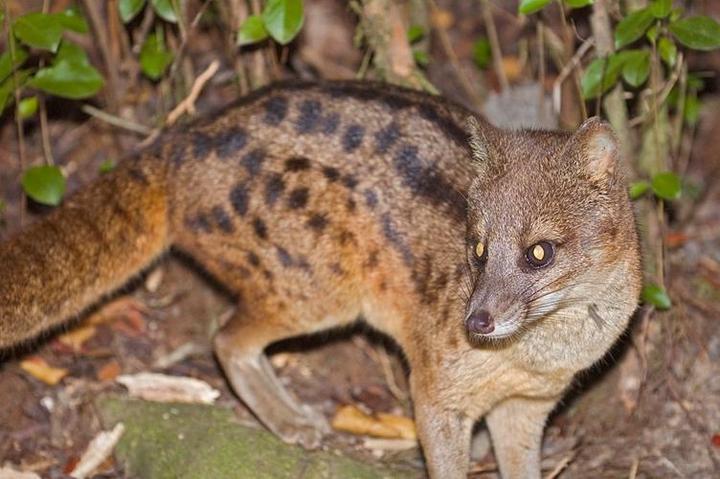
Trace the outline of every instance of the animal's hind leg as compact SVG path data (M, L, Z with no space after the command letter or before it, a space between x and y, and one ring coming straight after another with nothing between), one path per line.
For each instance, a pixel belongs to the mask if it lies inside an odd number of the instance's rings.
M328 430L327 421L322 415L304 405L299 404L282 385L276 375L264 352L265 347L276 341L306 332L298 328L295 322L286 318L279 319L256 308L241 307L233 317L215 336L215 352L235 392L253 412L264 425L283 440L290 443L298 443L307 448L314 448L318 446L322 437Z

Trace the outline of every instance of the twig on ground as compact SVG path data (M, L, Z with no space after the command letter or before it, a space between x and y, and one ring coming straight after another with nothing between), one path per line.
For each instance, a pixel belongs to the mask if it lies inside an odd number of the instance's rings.
M577 454L577 450L571 450L570 453L563 457L545 478L546 479L555 479L560 476L563 470L573 461Z
M167 125L173 125L182 114L187 113L192 115L196 113L195 107L195 103L200 93L205 85L219 69L220 63L217 59L212 61L205 71L202 72L195 80L188 96L183 100L168 114L167 121Z
M87 104L82 106L82 111L107 123L130 131L144 135L151 135L154 131L153 129L143 125L111 114Z

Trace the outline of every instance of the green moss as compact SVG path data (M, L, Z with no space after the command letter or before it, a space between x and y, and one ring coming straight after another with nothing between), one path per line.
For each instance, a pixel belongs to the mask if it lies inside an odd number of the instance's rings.
M116 456L124 465L128 475L145 479L218 478L243 478L264 479L301 478L305 479L338 478L349 479L410 478L422 476L420 472L373 465L324 451L308 452L299 447L287 445L268 432L239 424L230 410L212 406L179 404L166 404L132 400L115 396L98 398L97 404L105 427L109 428L121 420L127 429L116 449Z

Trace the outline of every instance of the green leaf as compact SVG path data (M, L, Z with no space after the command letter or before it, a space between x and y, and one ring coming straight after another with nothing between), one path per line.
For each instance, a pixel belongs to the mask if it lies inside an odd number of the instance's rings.
M414 50L413 53L413 57L416 63L421 66L427 66L429 63L429 58L426 52L422 50Z
M672 305L670 298L664 289L656 284L650 283L643 288L642 295L643 302L653 306L659 310L668 310Z
M584 99L589 99L594 98L608 90L617 82L626 58L626 52L618 52L607 58L596 58L587 68L581 80L581 87Z
M34 76L28 81L28 85L54 95L65 98L74 99L88 98L94 95L102 88L104 81L99 72L88 63L65 58L61 58L50 67L44 68L36 72Z
M164 37L162 29L158 28L154 34L148 36L140 52L140 62L143 73L152 80L157 80L161 78L167 68L171 63L173 59L173 54L165 48Z
M126 24L130 22L143 8L145 6L146 0L120 0L118 4L118 8L122 22Z
M518 12L522 14L527 15L534 13L540 10L550 3L550 0L522 0L518 8Z
M649 8L655 18L660 19L667 18L665 17L669 16L672 9L672 0L653 0Z
M279 43L284 45L288 43L295 37L302 27L304 20L303 0L268 0L262 14L265 26L271 36Z
M27 14L17 18L13 25L13 32L21 41L30 46L35 48L47 50L55 52L59 46L63 30L63 26L60 22L57 15L51 14L36 13Z
M67 60L71 62L83 63L84 64L89 64L86 52L78 45L68 41L63 41L54 59L54 63L63 60Z
M696 125L699 119L700 106L700 102L698 98L697 94L688 94L685 101L684 110L684 119L687 124L691 126Z
M12 72L13 68L16 68L22 65L28 57L27 51L20 46L16 46L15 55L15 62L13 66L10 51L7 51L0 56L0 82L1 82L8 78Z
M14 84L13 78L10 76L0 84L0 112L4 111L7 104L13 100ZM33 70L28 69L23 70L19 70L16 75L18 88L20 89L24 86Z
M671 32L678 40L681 43L687 47L698 50L709 51L720 47L720 24L710 17L704 16L696 16L678 20L670 24L669 28Z
M632 182L629 188L629 194L631 199L635 200L641 197L649 190L651 186L649 182L644 180Z
M696 74L692 73L688 73L687 78L687 86L689 90L693 90L698 91L705 89L705 82L702 77Z
M247 18L239 28L237 36L237 45L242 46L257 43L267 38L268 37L268 33L266 29L262 18L258 15L252 15Z
M480 38L474 42L472 50L472 57L475 64L478 68L483 69L489 65L492 58L492 52L489 40L483 37L484 38Z
M27 119L33 117L37 111L38 107L38 100L37 96L33 96L21 100L18 106L18 112L21 119Z
M680 196L682 187L681 186L681 181L678 175L672 172L662 172L664 173L659 173L653 176L651 186L656 196L666 200L672 200L676 199Z
M614 36L615 40L615 47L619 49L635 41L641 37L654 21L653 15L649 8L643 8L628 15L619 22L616 27Z
M569 7L574 8L581 8L590 5L594 4L594 0L565 0L565 2Z
M660 33L660 29L658 23L654 23L648 30L647 29L646 36L651 43L655 43Z
M58 205L61 201L66 189L66 181L59 168L55 166L39 166L29 168L24 175L21 181L22 186L27 196L39 203L54 206Z
M159 16L163 19L171 23L176 23L178 19L177 13L173 5L172 0L151 0L152 7Z
M669 18L670 22L675 22L680 19L683 15L684 13L684 9L680 7L677 7L672 9Z
M650 52L646 50L631 50L625 52L626 54L622 70L623 79L630 85L634 87L638 87L645 83L650 73Z
M72 7L65 10L64 12L55 14L57 21L61 24L63 28L79 33L88 33L89 28L87 23L81 12Z
M116 165L116 163L111 159L106 159L100 164L99 169L100 173L105 174L115 169Z
M422 39L425 35L425 31L423 27L419 25L413 25L408 29L407 36L408 42L412 44Z
M676 63L677 59L677 46L669 39L665 37L661 37L658 43L658 50L661 58L669 67L673 67Z

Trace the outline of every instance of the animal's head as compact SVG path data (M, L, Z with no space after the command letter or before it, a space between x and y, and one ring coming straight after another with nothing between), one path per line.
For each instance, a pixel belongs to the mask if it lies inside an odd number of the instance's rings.
M586 320L596 321L598 328L611 327L617 332L623 329L637 300L640 284L638 243L633 215L620 169L620 146L610 127L599 119L590 118L574 133L533 131L503 132L480 124L471 117L468 124L474 163L478 174L468 194L467 253L470 271L471 292L467 304L465 324L470 338L496 340L518 336L525 330L551 317L561 320L578 317L578 311L587 311ZM613 311L613 303L622 310Z

